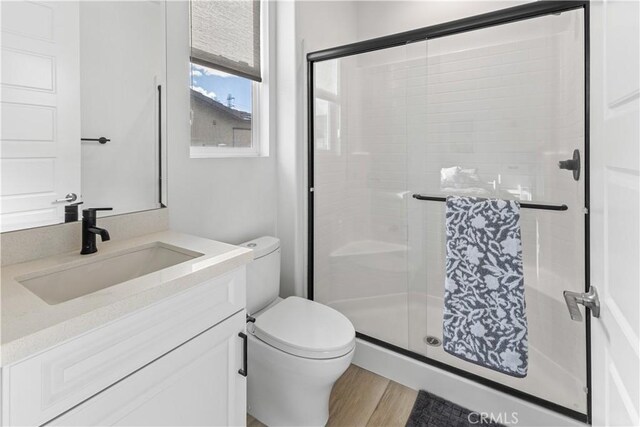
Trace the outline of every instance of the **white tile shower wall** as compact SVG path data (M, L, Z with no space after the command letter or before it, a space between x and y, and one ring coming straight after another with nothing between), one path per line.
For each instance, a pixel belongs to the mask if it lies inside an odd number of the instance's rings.
M375 314L371 316L372 305L365 303L367 299L407 293L407 225L406 212L407 170L405 124L405 84L404 64L393 61L397 56L404 57L404 47L340 60L338 68L321 62L316 65L316 74L339 71L339 95L332 100L340 107L339 119L333 124L340 129L327 150L316 149L315 199L317 208L315 214L315 280L316 298L339 308L346 303L351 305L347 310L358 331L376 336L398 345L407 347L407 309L391 312L384 311L391 306L381 305ZM380 337L378 323L370 321L373 316L386 324L385 335ZM362 66L368 60L374 66Z
M571 157L573 148L583 148L582 52L578 18L564 14L553 23L535 31L510 30L518 40L499 36L507 31L503 28L493 35L473 35L416 44L390 52L381 52L341 59L340 152L316 154L316 298L345 312L359 331L580 411L585 411L585 346L583 325L570 321L561 297L564 289L580 290L584 283L583 198L583 181L575 183L568 172L557 169L557 162ZM444 204L411 200L411 192L439 195L454 194L455 188L441 187L440 169L456 166L476 170L477 179L466 185L465 194L528 200L569 205L568 212L522 211L522 223L531 349L530 375L524 380L510 378L453 358L438 348L427 347L422 339L427 335L441 336L444 265Z
M577 93L572 82L579 83L580 78L574 80L575 73L558 66L559 55L552 55L546 44L561 45L560 40L538 39L516 43L506 43L482 49L495 63L487 65L475 63L477 56L465 58L466 51L429 58L429 72L416 70L424 75L409 82L412 94L408 100L409 112L408 125L417 143L425 143L423 163L414 170L423 172L419 188L432 194L447 193L440 181L440 167L444 163L451 167L458 165L477 170L480 181L473 190L478 194L560 203L575 192L578 187L577 183L565 179L568 172L557 169L557 161L570 157L573 147L580 147L582 117L574 102L567 102L566 93ZM558 145L553 142L561 139L564 144Z
M304 294L306 263L303 255L306 250L306 208L305 204L306 158L305 144L306 126L306 87L304 80L305 68L304 53L445 22L525 3L517 0L497 1L424 2L395 0L391 1L346 1L332 2L311 0L302 2L278 2L278 11L293 10L278 16L278 60L283 62L278 64L278 87L280 102L278 108L278 162L279 184L278 235L282 240L283 254L282 289L285 294L296 293L300 295ZM292 174L296 177L298 185L294 190L290 184ZM379 152L383 153L396 147L380 147ZM291 91L296 91L296 101L292 101ZM289 30L291 25L295 27L294 38ZM291 51L299 52L291 57ZM291 62L288 57L296 58ZM518 35L511 34L506 38Z
M584 149L582 50L578 15L563 15L567 30L551 36L509 41L495 37L495 43L477 46L471 34L428 42L428 64L417 64L409 80L408 127L411 191L435 195L459 194L528 200L542 203L567 204L570 210L563 212L523 210L521 220L529 333L529 375L524 379L515 379L466 363L447 354L439 347L428 347L422 339L427 335L442 336L442 315L444 272L444 204L411 200L409 206L410 248L409 349L581 412L586 412L585 378L586 366L584 325L569 319L562 295L564 289L579 291L584 286L583 181L575 182L567 171L559 170L556 162L569 158L574 148ZM441 183L441 169L453 167L472 170L477 177L459 188Z

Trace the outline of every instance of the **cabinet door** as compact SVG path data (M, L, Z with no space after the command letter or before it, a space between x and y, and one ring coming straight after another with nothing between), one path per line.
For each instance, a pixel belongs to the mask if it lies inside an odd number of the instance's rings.
M95 396L52 421L47 425L82 426L105 425L140 426L232 426L245 424L246 402L246 378L237 372L243 367L243 340L237 335L245 330L245 314L244 310L202 333L118 382Z

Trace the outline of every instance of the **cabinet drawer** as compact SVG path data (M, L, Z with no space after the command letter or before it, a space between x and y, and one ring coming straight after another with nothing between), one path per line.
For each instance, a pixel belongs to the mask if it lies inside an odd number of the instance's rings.
M210 327L244 309L245 303L245 266L224 275L212 279L87 333L33 357L6 368L3 373L8 406L3 415L5 425L40 425L87 399Z
M242 339L237 335L245 330L245 311L240 312L209 329L141 369L67 412L47 425L56 426L158 426L239 426L245 424L246 410L246 378L237 372L243 367L243 352Z

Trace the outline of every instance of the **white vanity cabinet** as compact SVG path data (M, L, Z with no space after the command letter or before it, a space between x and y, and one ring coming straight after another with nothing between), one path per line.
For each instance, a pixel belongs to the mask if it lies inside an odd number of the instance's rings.
M244 425L246 378L238 373L244 350L237 332L242 331L246 320L244 312L239 312L231 318L211 328L82 404L57 418L47 425L62 426L91 426L102 425L139 426L231 426Z
M2 368L2 417L3 425L169 425L244 425L246 406L246 378L238 371L244 368L244 351L246 274L244 265L225 274L195 285L47 350Z

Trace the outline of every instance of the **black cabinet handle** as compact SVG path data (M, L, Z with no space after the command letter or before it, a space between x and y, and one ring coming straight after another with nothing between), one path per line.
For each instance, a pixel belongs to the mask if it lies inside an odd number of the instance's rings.
M162 95L162 86L158 84L157 88L158 92L158 196L159 200L158 201L160 206L163 207L162 199L163 191L162 187L163 181L163 174L162 167L163 163L162 156Z
M243 339L243 368L238 371L239 374L245 377L247 377L248 372L247 359L247 345L248 341L247 336L245 333L241 332L237 335Z

